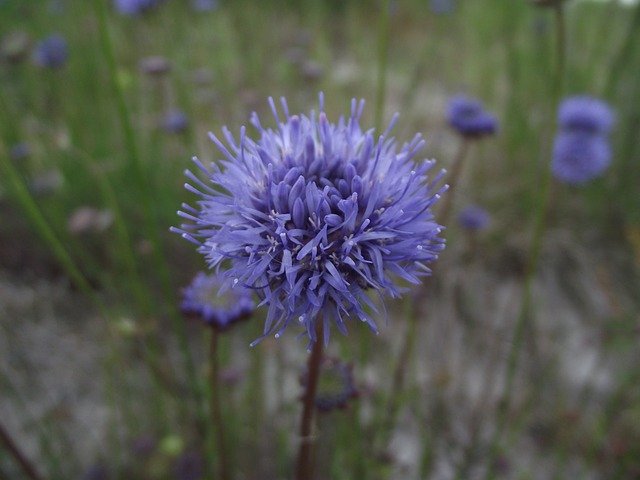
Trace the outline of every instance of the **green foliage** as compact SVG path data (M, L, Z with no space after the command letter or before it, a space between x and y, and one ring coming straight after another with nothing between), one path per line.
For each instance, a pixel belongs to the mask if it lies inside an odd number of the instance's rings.
M0 0L0 33L25 31L33 42L57 31L66 37L71 55L65 67L49 72L35 67L27 56L21 64L0 60L0 206L3 211L0 247L19 234L27 271L41 261L43 246L48 248L46 255L96 307L113 330L104 372L114 423L107 451L114 451L118 470L125 469L132 456L122 444L143 431L152 431L174 450L153 454L153 478L163 478L172 460L185 449L181 439L198 444L207 433L201 337L189 333L177 312L178 289L203 265L190 246L167 230L180 221L174 211L192 196L181 187L192 154L208 161L219 160L205 133L246 124L252 110L267 115L266 97L286 95L293 110L307 110L324 90L329 114L342 113L352 96L367 99L366 123L386 123L396 109L402 114L398 136L418 129L430 141L425 155L450 165L457 140L444 126L443 113L447 97L462 91L479 97L500 117L500 135L472 148L473 163L465 175L456 202L479 202L496 214L491 239L483 246L487 259L503 258L509 248L523 249L521 232L530 230L549 162L559 92L553 78L557 60L553 12L521 0L459 0L455 14L440 17L430 12L427 1L222 0L216 11L195 14L184 0L172 0L137 19L116 14L107 0ZM614 137L615 163L605 177L584 188L556 191L548 228L575 231L598 253L608 248L618 253L607 267L622 278L606 289L629 299L638 280L633 261L640 259L639 145L640 117L640 7L623 7L617 2L567 1L566 5L567 37L563 94L587 93L606 99L618 113ZM287 455L295 446L286 429L295 430L286 421L266 426L263 398L267 374L263 360L280 346L269 343L250 354L248 379L237 391L225 391L231 438L241 446L232 457L246 478L264 471L279 479L288 473ZM358 407L335 418L341 424L325 427L337 444L320 451L333 478L392 478L381 452L374 452ZM419 425L418 464L426 477L437 467L436 443L454 414L442 395L425 400L417 387L397 394ZM623 304L604 330L606 354L637 355L637 297ZM570 450L566 438L552 441L558 457L583 456L593 468L623 476L622 468L637 469L637 447L624 450L618 467L598 460L595 451L606 450L594 421L581 427L590 432L592 454ZM44 422L32 430L41 443L42 469L55 479L77 474L81 464L66 465L51 443L56 427ZM611 401L625 406L624 418L600 418L604 445L609 428L625 441L638 439L638 398L620 395ZM73 231L68 224L74 212L85 205L112 212L113 224L103 231ZM223 362L232 360L259 333L255 325L246 325L223 348ZM459 315L473 320L465 324L479 337L474 306L481 294L468 294L456 284ZM179 108L190 118L187 132L172 135L161 128L163 115L172 108ZM172 66L165 76L145 75L138 66L141 58L163 54ZM130 389L136 381L122 374L131 359L140 363L151 380L144 392ZM359 374L379 349L357 334L345 340L358 343L342 350L363 353ZM376 422L385 415L386 396L373 388L361 401L363 410L374 409ZM518 403L513 424L493 447L499 453L533 408ZM277 418L292 416L297 400L277 390ZM18 142L27 142L31 152L27 159L11 159L8 152ZM33 184L52 172L58 172L62 185L36 189ZM378 376L389 378L394 362L377 362ZM126 335L117 328L122 317L135 318ZM280 357L268 368L291 369ZM142 412L135 404L150 399L152 407ZM582 302L578 287L562 287ZM446 371L439 387L447 391ZM259 451L258 463L246 452ZM381 351L389 355L394 349L386 344ZM171 354L177 340L179 355ZM250 428L238 419L248 417ZM19 404L21 394L10 395Z

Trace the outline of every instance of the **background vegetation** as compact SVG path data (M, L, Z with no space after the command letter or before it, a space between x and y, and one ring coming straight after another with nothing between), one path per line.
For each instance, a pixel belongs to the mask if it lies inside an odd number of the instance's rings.
M180 289L205 265L192 246L169 231L181 203L194 200L182 186L191 155L217 161L217 153L205 134L227 125L235 134L255 109L267 123L267 97L287 96L291 110L309 112L323 90L330 119L347 112L351 97L366 99L364 125L386 124L396 110L402 114L394 135L402 141L421 131L429 142L424 153L444 169L452 164L461 141L445 124L446 101L461 92L480 98L501 123L497 136L471 144L462 176L455 180L454 216L447 226L448 247L428 285L424 313L415 325L406 319L407 303L387 303L389 320L378 338L361 328L332 341L330 353L352 363L359 396L348 408L321 416L317 455L318 479L389 478L638 478L640 474L640 325L638 321L640 248L640 81L640 7L610 2L565 1L566 53L562 96L585 93L607 100L618 116L613 135L614 164L603 177L581 188L552 184L536 276L526 280L550 157L558 102L556 21L553 8L536 7L526 0L460 0L447 13L437 13L439 1L221 0L212 11L196 11L188 0L169 0L140 16L121 15L105 0L3 0L0 5L3 57L0 67L0 390L0 421L44 478L203 478L220 459L210 449L206 406L208 334L201 325L183 320L178 309ZM247 345L261 333L261 314L221 338L223 364L221 392L234 479L288 478L297 442L298 378L305 361L304 345L292 335L251 348ZM68 40L69 60L59 69L40 68L30 59L34 44L54 32ZM472 202L491 212L491 226L473 236L456 225L455 213ZM14 456L0 449L0 478L23 478ZM166 74L150 75L140 66L144 58L161 55L172 66ZM520 343L515 326L527 288L533 292ZM186 129L167 126L167 114L179 109L187 117ZM25 58L9 56L17 38L25 40ZM407 328L416 342L406 348ZM510 358L517 359L509 381Z

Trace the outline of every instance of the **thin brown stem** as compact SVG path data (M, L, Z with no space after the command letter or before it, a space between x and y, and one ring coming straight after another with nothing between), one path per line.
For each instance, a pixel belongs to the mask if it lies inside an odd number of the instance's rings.
M215 433L215 441L217 452L217 458L219 476L220 480L230 480L229 469L222 412L221 407L220 395L219 366L218 332L214 329L212 329L210 348L210 383L211 387L210 400L210 412L213 430Z
M2 424L0 424L0 444L5 448L18 464L27 478L31 480L43 480L43 478L37 471L35 467L24 454L13 440Z
M300 427L300 444L295 473L295 480L313 480L313 468L312 453L315 437L312 433L316 393L323 353L324 338L323 331L323 323L322 319L316 319L316 338L307 362L307 371L305 391L302 398L303 404L303 408Z

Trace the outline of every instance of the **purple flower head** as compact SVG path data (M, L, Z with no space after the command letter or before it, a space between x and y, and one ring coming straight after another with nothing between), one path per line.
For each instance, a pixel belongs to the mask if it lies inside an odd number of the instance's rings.
M411 283L419 283L419 277L431 273L426 264L433 262L444 247L440 226L434 221L431 209L446 187L435 189L443 173L429 183L427 175L434 161L415 162L414 158L424 144L420 134L400 147L388 135L395 122L376 141L373 130L363 131L359 123L364 105L353 100L350 117L331 124L323 110L323 99L320 95L320 114L290 115L286 101L282 98L283 118L277 111L272 98L270 103L277 125L276 129L264 128L254 112L252 122L258 133L257 140L249 139L243 126L237 141L226 127L223 132L226 145L214 135L209 135L225 158L218 164L203 165L198 159L193 160L207 178L205 183L187 170L187 175L193 184L185 187L201 196L196 208L185 205L179 214L190 222L175 230L198 245L210 267L223 269L226 281L230 286L254 289L268 308L263 336L273 334L278 338L291 323L303 325L310 342L316 341L316 322L323 321L324 341L328 342L331 322L343 333L347 332L346 321L355 317L363 321L376 333L377 327L365 308L377 309L366 292L372 291L397 297L401 291L391 277L400 277Z
M449 125L461 135L465 137L473 138L477 138L495 133L498 125L495 116L485 110L481 102L475 99L460 95L456 95L449 101L447 112L447 118Z
M439 15L447 15L452 13L455 9L455 0L430 0L429 5L430 9L434 14Z
M114 5L118 12L124 15L132 15L130 16L138 15L154 7L158 4L160 0L114 0Z
M61 67L65 64L68 57L68 48L66 40L60 34L54 34L40 41L34 50L33 57L34 63L39 66L45 68L56 69Z
M603 101L593 97L585 96L576 96L565 99L561 104L558 113L558 122L561 129L565 131L571 131L595 134L608 134L612 127L615 119L614 114L610 107Z
M218 275L208 275L200 271L194 278L189 286L183 289L183 299L181 305L181 310L185 315L199 317L207 324L219 331L225 331L238 322L249 318L255 308L254 302L251 298L252 291L238 286L228 291Z
M607 138L602 135L594 135L582 132L560 132L556 137L553 149L553 157L551 166L554 177L561 182L576 185L585 183L602 175L611 163L611 149Z
M188 127L189 123L188 119L185 113L180 110L169 110L165 115L162 121L162 127L166 132L171 133L181 133L185 131Z
M458 217L459 224L464 228L471 231L475 231L485 229L488 225L490 221L490 215L486 210L476 205L469 205L461 211Z

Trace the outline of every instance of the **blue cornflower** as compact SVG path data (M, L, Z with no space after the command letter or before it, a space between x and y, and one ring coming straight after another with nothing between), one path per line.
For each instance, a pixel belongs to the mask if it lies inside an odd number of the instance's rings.
M461 135L465 137L476 138L493 134L497 131L498 123L496 117L485 110L481 102L475 99L460 95L456 95L449 102L447 112L447 118L449 125Z
M164 117L162 121L162 127L166 132L171 133L181 133L185 131L188 127L189 123L188 119L185 113L180 110L174 109L167 112Z
M62 67L65 63L68 57L68 48L66 40L60 34L53 34L38 43L33 54L33 59L36 64L41 67L55 69Z
M471 231L481 230L487 227L490 221L490 214L484 209L476 205L468 205L458 214L458 223L464 228Z
M556 137L553 148L552 171L555 178L562 182L575 185L582 184L598 177L607 169L611 162L611 150L608 139L601 135L586 134L582 132L560 132Z
M185 315L199 317L207 324L219 331L224 331L228 329L234 324L242 320L248 319L254 310L255 306L251 296L252 291L239 287L225 292L225 287L218 275L208 275L200 271L194 278L189 286L183 289L183 299L181 305L181 310Z
M119 13L126 15L137 15L142 13L156 6L161 0L114 0L114 4Z
M586 96L576 96L565 99L560 106L558 114L558 119L559 127L565 131L569 131L582 132L586 134L607 134L610 132L614 122L614 114L610 107L604 102L596 98L584 95Z
M443 174L428 183L427 174L434 161L415 163L414 158L425 143L419 134L400 148L388 135L396 120L376 142L373 130L362 131L359 122L365 103L352 100L350 118L341 117L336 124L328 122L320 95L320 114L290 115L286 101L282 99L284 118L280 117L272 99L270 105L278 125L276 129L263 128L255 112L251 120L259 135L256 140L249 139L243 126L238 142L226 127L222 130L227 146L214 135L209 135L226 159L219 164L203 165L198 159L193 160L208 179L204 183L188 170L186 175L196 186L185 186L202 197L195 208L185 205L179 214L190 222L175 230L198 245L210 267L222 269L229 286L252 288L262 299L261 305L269 305L263 334L279 337L291 323L303 325L311 342L316 341L316 322L323 322L324 342L328 342L331 323L346 334L346 319L357 317L377 333L377 326L365 309L377 310L366 292L372 291L397 297L401 291L391 276L400 277L412 283L419 283L419 277L431 273L426 264L433 262L444 247L440 226L434 221L431 209L446 187L435 189Z

